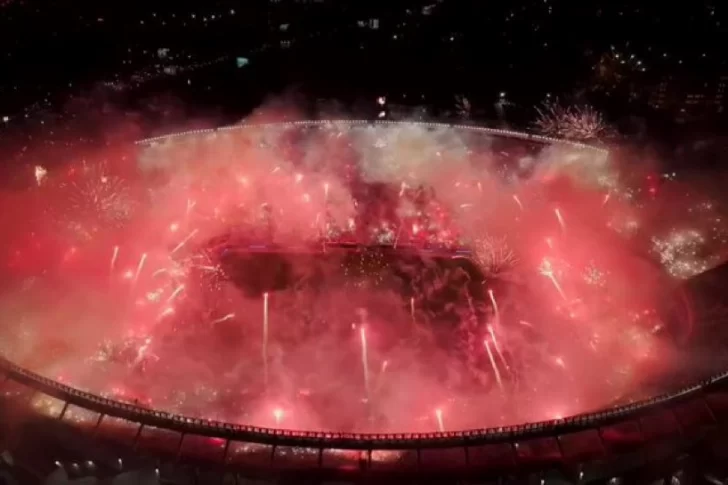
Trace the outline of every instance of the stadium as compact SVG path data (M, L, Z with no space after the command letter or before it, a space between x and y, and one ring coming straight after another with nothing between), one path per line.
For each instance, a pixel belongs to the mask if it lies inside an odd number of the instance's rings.
M103 480L113 483L404 483L645 483L663 480L696 483L722 476L720 430L728 410L725 375L719 356L699 368L685 364L692 355L722 355L718 329L703 322L720 321L719 296L720 267L678 285L643 246L657 230L603 148L523 133L474 126L382 121L306 121L236 126L162 136L136 142L134 173L105 159L104 165L36 170L36 187L28 191L28 213L20 217L34 228L6 242L14 257L3 292L24 303L3 309L2 393L4 468L28 483Z

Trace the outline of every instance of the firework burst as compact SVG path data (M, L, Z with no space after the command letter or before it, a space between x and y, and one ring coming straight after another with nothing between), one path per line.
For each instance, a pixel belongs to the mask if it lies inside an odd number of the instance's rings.
M506 237L495 237L487 235L476 240L473 245L473 251L476 261L486 276L495 277L502 276L514 267L518 260L515 253L509 245Z
M706 240L702 233L694 229L672 230L664 238L652 237L653 250L666 270L673 276L680 279L686 279L703 272L710 268L712 264L704 256Z
M541 108L537 108L538 115L534 126L542 133L548 136L584 141L602 141L615 135L612 128L605 122L601 114L590 106L577 106L565 107L557 103L547 103Z
M104 165L89 165L83 164L81 168L70 172L67 179L58 184L58 188L64 195L64 203L53 209L60 210L59 220L78 237L86 240L91 238L100 231L106 228L119 228L125 225L131 218L138 204L132 194L128 181L118 176L109 174Z

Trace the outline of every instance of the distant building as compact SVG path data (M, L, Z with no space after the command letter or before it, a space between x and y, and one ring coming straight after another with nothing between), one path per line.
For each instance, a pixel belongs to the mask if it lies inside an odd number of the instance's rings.
M373 30L378 30L380 27L380 20L377 18L371 18L367 20L358 20L357 22L357 26L361 28L367 28Z
M664 110L670 104L670 100L668 98L668 87L671 85L670 78L664 79L658 84L650 97L649 104L653 109L660 110Z
M412 106L401 104L391 103L387 105L387 110L388 118L394 120L427 121L430 117L430 112L426 106Z
M662 79L655 87L649 99L649 104L653 109L669 113L679 122L684 122L721 116L726 113L726 86L728 82L728 75L722 75L710 80L682 79L668 76Z
M290 48L300 40L321 31L326 21L327 16L321 14L321 9L326 7L324 0L269 0L269 4L265 14L267 18L267 26L265 34L266 41L272 44L277 45L282 49Z

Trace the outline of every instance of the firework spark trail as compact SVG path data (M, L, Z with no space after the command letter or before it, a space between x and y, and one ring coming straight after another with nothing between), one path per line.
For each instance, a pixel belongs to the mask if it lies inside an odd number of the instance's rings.
M175 311L173 307L167 307L158 315L157 320L158 321L162 320L175 314Z
M541 274L549 279L563 300L567 300L565 293L562 288L555 275L550 260L544 259L541 267L539 270Z
M143 253L140 259L134 276L133 283L135 285L136 285L143 270L147 257L147 253Z
M500 322L500 314L499 309L494 293L492 289L489 289L488 292L489 297L494 311L494 315L497 326Z
M185 285L183 284L179 284L171 294L169 297L167 301L168 304L172 302L174 300L185 290Z
M235 318L235 314L233 312L222 317L212 321L210 324L213 325L231 320Z
M552 271L551 273L544 275L549 278L555 288L558 292L562 299L565 301L567 300L565 293Z
M114 246L112 255L110 263L110 273L112 276L115 269L116 264L119 253L119 246Z
M524 207L518 195L514 194L512 197L515 202L518 206L521 211L525 210L524 209Z
M565 232L566 230L566 225L562 214L559 208L555 208L554 211L556 217L558 221L562 231Z
M262 354L263 366L264 382L267 388L269 380L268 357L269 328L269 295L267 291L263 295L263 331Z
M439 433L440 432L444 432L445 431L442 408L441 410L439 408L435 410L435 414Z
M361 354L362 365L366 399L370 402L370 379L368 357L368 351L366 330L363 324L360 328Z
M493 356L488 339L484 340L484 344L490 363L491 367L493 371L498 385L501 391L503 391L503 384L499 370L496 362Z
M493 345L500 360L506 371L510 372L510 367L502 352L501 348L494 329L492 325L487 325L487 329L490 335Z
M410 313L412 325L416 323L415 312L415 301L414 297L410 297Z
M181 249L194 237L198 234L199 230L195 229L173 249L172 250L170 254L174 254Z
M389 360L383 360L378 373L375 379L375 383L373 395L377 395L379 391L385 385L387 373L387 370L389 366Z
M215 266L203 265L192 265L193 268L200 269L206 272L213 273L217 273L221 270L219 268Z
M396 235L393 246L394 249L397 249L399 240L401 235L404 224L400 223L398 227Z

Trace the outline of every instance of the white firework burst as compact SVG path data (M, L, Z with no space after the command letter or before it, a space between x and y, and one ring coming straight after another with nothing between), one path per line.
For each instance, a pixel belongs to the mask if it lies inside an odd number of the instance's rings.
M673 276L679 279L687 279L708 270L714 264L710 257L704 254L705 250L706 239L702 233L694 229L674 229L664 238L652 237L652 249L659 259L664 268Z
M601 114L590 106L577 106L565 107L557 103L547 103L541 108L537 108L538 117L535 122L536 128L542 133L548 136L583 141L596 141L610 138L614 133L612 129L604 120Z
M110 176L102 176L97 179L86 180L81 183L71 185L72 208L85 212L92 212L97 215L99 220L114 223L120 223L128 220L133 212L133 203L124 180L118 177Z
M505 273L514 267L518 260L515 254L509 245L505 237L498 237L484 236L474 242L472 247L474 256L476 262L487 276L492 277L496 277Z
M121 227L131 219L137 204L127 183L123 178L108 174L102 165L98 166L84 166L76 179L63 183L59 187L62 192L65 203L60 207L61 213L59 219L66 227L79 236L85 239L89 239L100 229L104 227Z

